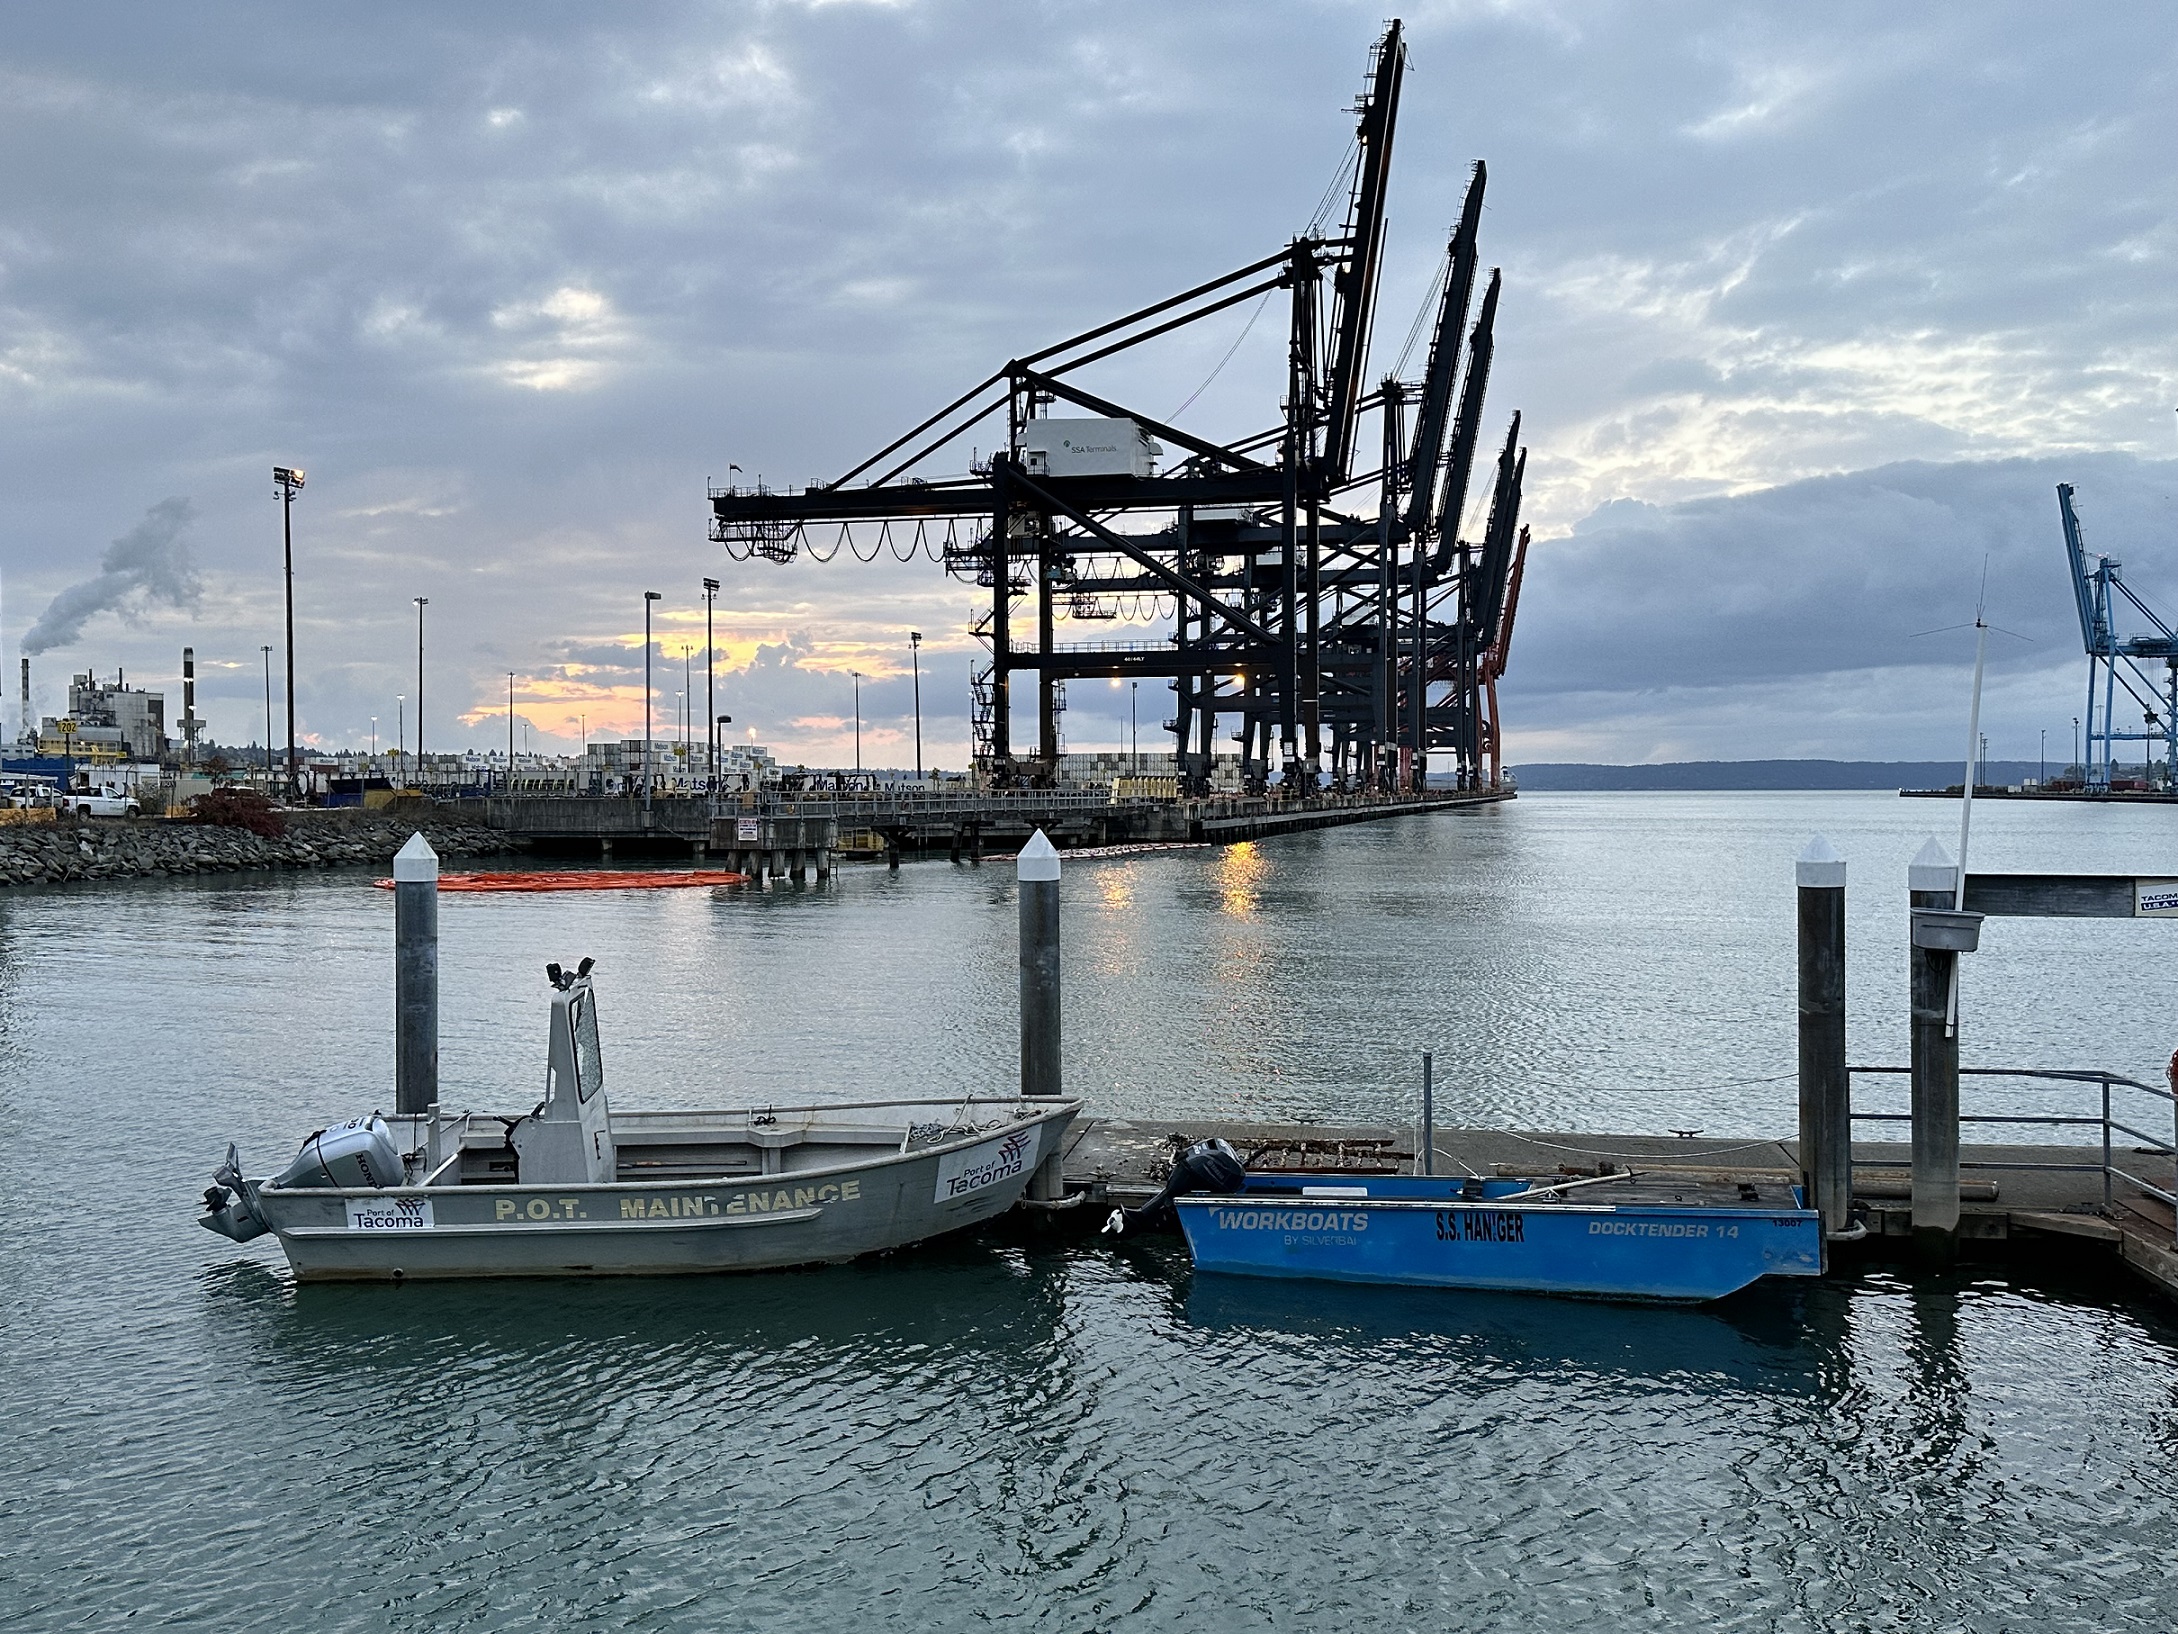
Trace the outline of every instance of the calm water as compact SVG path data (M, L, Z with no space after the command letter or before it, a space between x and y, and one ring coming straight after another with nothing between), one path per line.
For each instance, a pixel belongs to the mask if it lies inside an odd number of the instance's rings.
M0 1627L828 1629L874 1613L907 1625L1054 1628L1450 1627L2169 1628L2178 1323L2123 1283L2062 1299L2018 1280L1868 1278L1679 1311L1198 1281L1162 1246L1121 1256L987 1239L820 1273L674 1284L296 1290L264 1248L237 1250L189 1222L224 1140L269 1168L312 1126L387 1101L390 901L351 877L194 882L0 896ZM1101 1112L1404 1118L1421 1048L1435 1049L1454 1116L1533 1128L1787 1130L1792 1039L1791 856L1819 828L1852 858L1854 1053L1903 1058L1903 866L1950 808L1877 796L1568 796L1238 848L1069 865L1067 1072ZM444 1099L504 1108L538 1095L547 958L598 957L613 1092L631 1105L902 1094L1009 1080L1013 1045L1010 869L852 871L828 892L446 901ZM2156 1071L2178 1033L2165 925L1993 926L1966 980L1967 1058ZM2178 871L2166 813L1993 806L1977 814L1976 866Z

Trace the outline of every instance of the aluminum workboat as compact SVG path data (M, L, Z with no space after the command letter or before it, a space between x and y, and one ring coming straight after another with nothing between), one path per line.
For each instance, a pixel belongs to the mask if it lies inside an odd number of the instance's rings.
M545 1097L533 1112L512 1116L474 1114L374 1115L313 1133L281 1174L246 1179L233 1146L207 1194L203 1226L241 1243L273 1233L300 1280L688 1273L769 1269L841 1261L905 1246L984 1222L1017 1204L1043 1160L1057 1153L1079 1103L1051 1098L977 1097L726 1110L610 1111L588 961L572 975L554 965Z
M1175 1211L1197 1270L1245 1276L1528 1292L1643 1301L1698 1302L1724 1297L1766 1277L1817 1277L1824 1269L1820 1220L1793 1185L1738 1183L1725 1189L1688 1176L1623 1170L1590 1178L1537 1179L1249 1171L1227 1143L1212 1139L1186 1149L1158 1199L1132 1214L1115 1211L1105 1230L1118 1235Z

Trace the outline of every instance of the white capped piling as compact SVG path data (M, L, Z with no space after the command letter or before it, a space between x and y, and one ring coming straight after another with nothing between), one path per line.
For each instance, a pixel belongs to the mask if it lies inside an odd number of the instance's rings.
M396 932L396 1112L423 1115L438 1098L438 856L419 831L399 851L394 860Z
M1825 837L1817 834L1800 854L1795 866L1798 903L1799 1104L1800 1163L1807 1202L1820 1213L1825 1240L1849 1233L1852 1175L1850 1089L1846 1052L1846 862Z
M1018 855L1019 933L1020 1086L1023 1096L1060 1096L1062 1089L1060 1054L1061 1032L1061 980L1059 902L1061 867L1059 854L1041 829L1037 829ZM1063 1197L1062 1155L1054 1151L1042 1161L1029 1189L1032 1200L1051 1202Z
M1913 930L1910 958L1911 1043L1911 1213L1916 1252L1940 1264L1955 1258L1959 1217L1959 1063L1957 1031L1950 1023L1951 996L1958 952L1934 935L1924 938L1922 909L1954 913L1960 885L1958 871L1940 844L1931 837L1909 866L1909 897Z
M1017 857L1019 917L1020 1093L1025 1096L1059 1096L1062 1092L1060 1057L1061 1023L1061 986L1059 900L1061 857L1041 829L1037 829Z

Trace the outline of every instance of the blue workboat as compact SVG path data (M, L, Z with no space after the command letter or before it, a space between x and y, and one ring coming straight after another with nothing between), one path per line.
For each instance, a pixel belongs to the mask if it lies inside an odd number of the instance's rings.
M1244 1276L1549 1293L1612 1299L1695 1302L1726 1296L1766 1276L1817 1276L1823 1271L1819 1215L1802 1206L1797 1187L1778 1186L1768 1201L1740 1186L1726 1202L1689 1198L1687 1186L1642 1187L1639 1176L1611 1176L1616 1183L1273 1172L1241 1175L1235 1191L1171 1197L1197 1270Z

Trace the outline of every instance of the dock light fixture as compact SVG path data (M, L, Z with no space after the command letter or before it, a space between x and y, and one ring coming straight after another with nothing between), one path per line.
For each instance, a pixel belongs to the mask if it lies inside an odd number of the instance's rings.
M911 650L911 668L914 690L914 724L916 777L919 784L923 777L922 750L920 723L919 677L919 646L923 636L919 631L911 630L909 634Z
M420 780L424 774L423 747L424 705L424 619L428 598L419 596L414 598L418 616L417 653L418 735L416 754L417 775Z
M662 599L661 592L644 591L644 731L641 760L643 787L643 803L646 814L650 811L652 795L652 605Z
M295 719L295 688L293 570L292 551L292 506L295 494L305 486L305 473L300 467L275 466L273 476L283 508L283 551L286 633L287 741L286 753L287 781L291 798L298 791ZM269 761L271 736L268 718L267 749Z
M706 692L707 720L711 723L707 733L706 789L715 793L717 787L719 739L716 727L714 664L715 642L713 631L713 614L720 581L707 577L702 580L706 611Z

